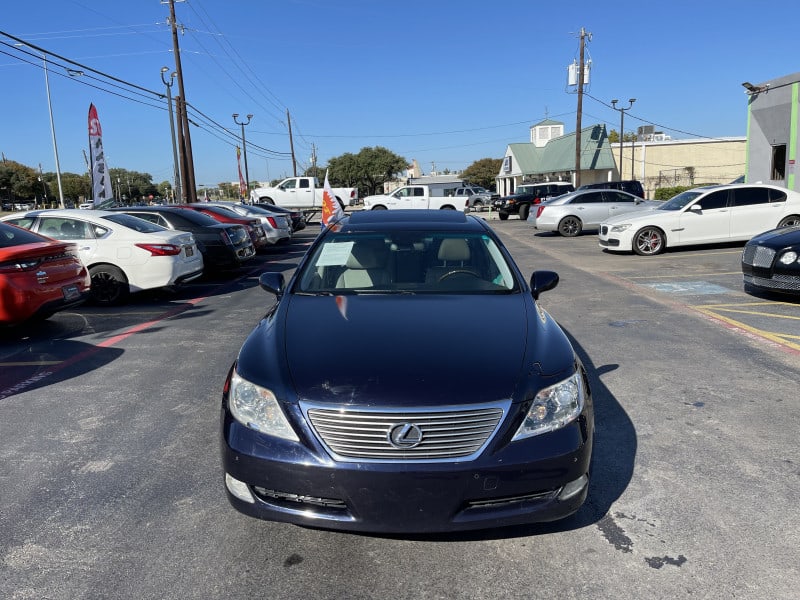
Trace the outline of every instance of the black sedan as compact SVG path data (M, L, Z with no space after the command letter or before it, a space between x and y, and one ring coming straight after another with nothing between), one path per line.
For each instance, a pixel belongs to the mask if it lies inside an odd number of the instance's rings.
M771 230L760 234L748 241L743 250L741 264L745 287L763 291L800 294L800 224Z
M290 219L292 224L292 230L296 232L305 228L306 226L306 221L302 212L295 209L291 209L264 202L259 202L252 205L266 210L270 212L287 215Z
M203 257L205 269L218 270L237 268L255 256L255 250L247 229L242 225L227 223L221 223L202 213L175 207L163 206L152 206L148 207L124 207L111 209L144 219L170 229L191 232Z
M592 400L584 367L558 323L536 302L540 294L557 286L559 276L551 271L534 271L528 285L503 245L485 221L456 211L357 211L320 233L288 283L280 272L263 273L259 284L278 299L244 343L224 385L221 415L221 445L226 495L234 508L252 517L331 529L403 533L466 530L556 520L577 512L587 496L594 424ZM475 356L489 357L489 362L476 369Z

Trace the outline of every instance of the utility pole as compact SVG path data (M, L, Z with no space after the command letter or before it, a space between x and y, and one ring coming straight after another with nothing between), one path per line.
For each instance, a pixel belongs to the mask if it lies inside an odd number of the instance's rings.
M584 60L585 50L585 38L588 36L591 41L591 33L587 33L582 26L580 34L579 69L578 73L577 94L576 142L575 153L575 180L574 185L577 189L581 184L581 157L582 149L581 132L582 106L583 88L585 68Z
M297 167L295 155L294 151L291 124L291 120L289 111L287 108L287 119L291 153L293 169L293 176L297 178Z
M173 42L173 51L175 58L175 71L177 76L179 95L175 97L176 107L178 113L179 137L183 141L180 147L181 157L181 173L183 180L183 190L189 203L197 202L197 198L191 141L184 84L178 39L177 25L174 6L175 0L168 0L170 11L170 20Z
M311 161L312 167L312 172L313 176L317 176L317 171L316 167L317 163L317 155L316 148L314 143L312 143Z

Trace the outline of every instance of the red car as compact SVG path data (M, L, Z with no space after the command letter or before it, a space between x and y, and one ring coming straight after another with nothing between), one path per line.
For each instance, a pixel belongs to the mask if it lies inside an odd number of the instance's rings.
M192 203L186 204L173 205L181 208L190 209L207 215L220 222L227 223L234 223L243 225L247 228L254 246L257 251L268 246L269 244L266 233L263 228L259 219L244 217L227 208L200 203Z
M33 320L46 319L56 312L82 303L88 298L91 281L89 274L79 257L77 247L74 243L58 241L6 223L0 223L0 325L11 325Z

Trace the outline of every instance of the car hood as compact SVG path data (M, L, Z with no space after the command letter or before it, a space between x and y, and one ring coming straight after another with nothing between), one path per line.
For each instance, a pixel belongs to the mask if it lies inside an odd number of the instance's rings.
M286 386L278 392L282 397L323 403L408 406L484 403L511 398L520 381L527 381L534 360L525 358L534 351L541 362L569 366L573 358L571 348L556 341L552 352L542 351L541 345L549 332L528 294L516 293L507 295L473 296L415 295L288 296L253 332L240 353L238 370L243 377L272 388ZM538 337L540 343L530 343Z
M607 219L603 223L613 224L620 223L635 223L643 221L652 221L652 219L671 214L677 214L678 211L664 211L657 208L653 207L624 213Z
M750 240L747 244L761 244L773 247L783 247L787 246L800 245L800 226L793 226L770 230L757 235Z

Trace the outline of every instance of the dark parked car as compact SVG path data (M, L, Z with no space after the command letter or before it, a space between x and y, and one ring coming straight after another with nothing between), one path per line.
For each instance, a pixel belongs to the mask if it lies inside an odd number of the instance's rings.
M792 226L780 228L761 233L749 240L743 249L741 265L745 287L758 290L794 294L800 295L800 224L796 223Z
M521 184L517 187L515 193L493 200L493 206L501 220L506 220L511 215L518 215L521 220L526 220L531 211L531 207L547 200L575 190L574 186L567 182L546 182L548 183Z
M274 204L263 202L257 202L252 205L275 213L284 214L289 216L292 224L292 230L296 232L305 228L306 226L306 221L302 212L298 210L285 208Z
M452 210L396 210L354 212L318 235L288 283L281 272L263 273L259 284L278 299L244 343L223 387L221 419L222 464L228 500L238 510L253 517L332 529L405 533L478 529L560 519L577 511L587 496L594 427L593 406L586 373L567 336L537 301L540 294L557 286L559 276L551 271L533 271L529 285L490 226L481 219ZM474 319L475 314L492 314L492 319ZM485 357L476 371L475 356Z
M578 189L580 190L597 189L612 189L626 192L640 198L644 198L644 191L641 182L637 180L623 180L621 181L613 181L581 185Z
M259 219L241 216L230 209L217 206L212 206L207 203L194 203L190 204L173 205L180 208L189 209L208 216L219 222L226 223L232 223L245 226L249 234L256 251L262 250L268 246L269 242L265 231Z
M222 269L237 268L255 256L255 250L245 225L231 223L221 223L207 215L198 212L170 206L150 206L148 207L123 207L111 209L150 221L168 229L191 232L194 236L198 248L203 256L205 269Z

